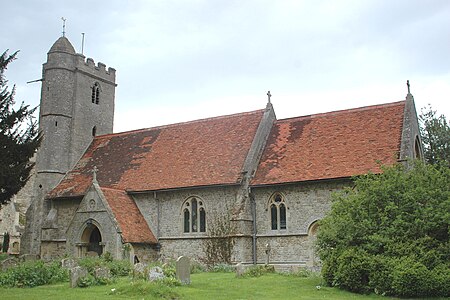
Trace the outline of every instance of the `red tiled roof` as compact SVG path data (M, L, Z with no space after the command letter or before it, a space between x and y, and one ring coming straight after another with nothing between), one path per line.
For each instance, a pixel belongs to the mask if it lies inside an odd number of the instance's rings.
M46 197L52 198L76 196L83 195L92 181L92 171L95 165L98 169L97 180L101 187L135 191L156 190L197 186L235 184L239 182L244 162L264 112L264 110L250 112L195 121L128 132L101 136L95 138L78 163Z
M123 191L106 188L102 188L102 191L122 231L122 237L124 242L135 243L145 243L156 244L157 240L151 231L148 225L138 208L133 199Z
M348 177L373 172L380 172L379 163L386 164L395 163L398 159L402 129L405 101L394 103L294 118L277 121L273 127L254 178L251 185L261 185Z

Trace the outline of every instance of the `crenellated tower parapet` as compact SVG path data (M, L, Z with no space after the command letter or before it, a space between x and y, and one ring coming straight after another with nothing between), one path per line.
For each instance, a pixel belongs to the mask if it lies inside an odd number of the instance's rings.
M111 67L106 68L105 64L99 61L96 66L93 58L87 58L83 55L78 53L76 55L76 66L77 70L81 72L85 72L90 75L98 77L99 80L116 83L115 82L116 70Z

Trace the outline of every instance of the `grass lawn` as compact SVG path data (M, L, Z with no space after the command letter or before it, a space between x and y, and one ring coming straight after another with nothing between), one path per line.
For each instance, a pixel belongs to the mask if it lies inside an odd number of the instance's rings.
M304 278L274 274L268 274L255 278L236 278L234 273L199 273L191 275L191 285L175 287L158 286L154 284L140 282L132 284L130 278L121 278L116 282L110 285L70 289L67 283L57 284L32 288L0 288L0 299L62 299L66 300L75 299L79 300L88 299L161 299L158 294L165 295L169 299L395 299L373 295L360 295L350 293L333 288L323 287L315 288L322 283L320 278ZM116 289L114 293L110 291Z

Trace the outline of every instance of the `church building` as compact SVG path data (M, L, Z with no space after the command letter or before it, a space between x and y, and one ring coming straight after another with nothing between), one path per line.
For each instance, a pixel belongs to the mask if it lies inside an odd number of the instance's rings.
M269 98L267 105L259 110L113 134L115 90L115 70L76 53L67 37L61 37L53 44L44 63L40 111L40 127L44 135L42 144L37 154L33 196L26 217L25 232L22 237L21 252L35 254L47 259L68 255L78 257L111 253L114 258L141 261L176 258L185 255L201 263L207 262L207 242L226 236L231 239L230 258L231 263L256 264L269 263L280 269L317 266L313 245L319 222L331 208L332 193L352 185L352 176L381 172L380 166L393 164L421 156L422 150L417 117L412 94L408 93L405 100L378 105L278 120Z

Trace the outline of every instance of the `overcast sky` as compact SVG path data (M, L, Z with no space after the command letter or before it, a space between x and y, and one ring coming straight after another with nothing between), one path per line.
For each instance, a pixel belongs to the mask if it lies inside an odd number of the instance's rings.
M77 51L81 52L81 32L85 33L84 55L117 70L116 106L114 131L116 132L265 108L267 100L266 92L270 89L277 118L285 118L403 100L407 94L406 79L410 81L418 112L429 103L441 114L450 115L450 0L286 1L227 0L145 1L63 1L59 0L23 1L2 2L0 50L20 51L17 60L10 65L6 74L10 86L16 84L16 101L37 106L40 98L40 83L25 84L29 81L41 78L42 65L51 46L62 34L62 17L66 18L66 35Z

